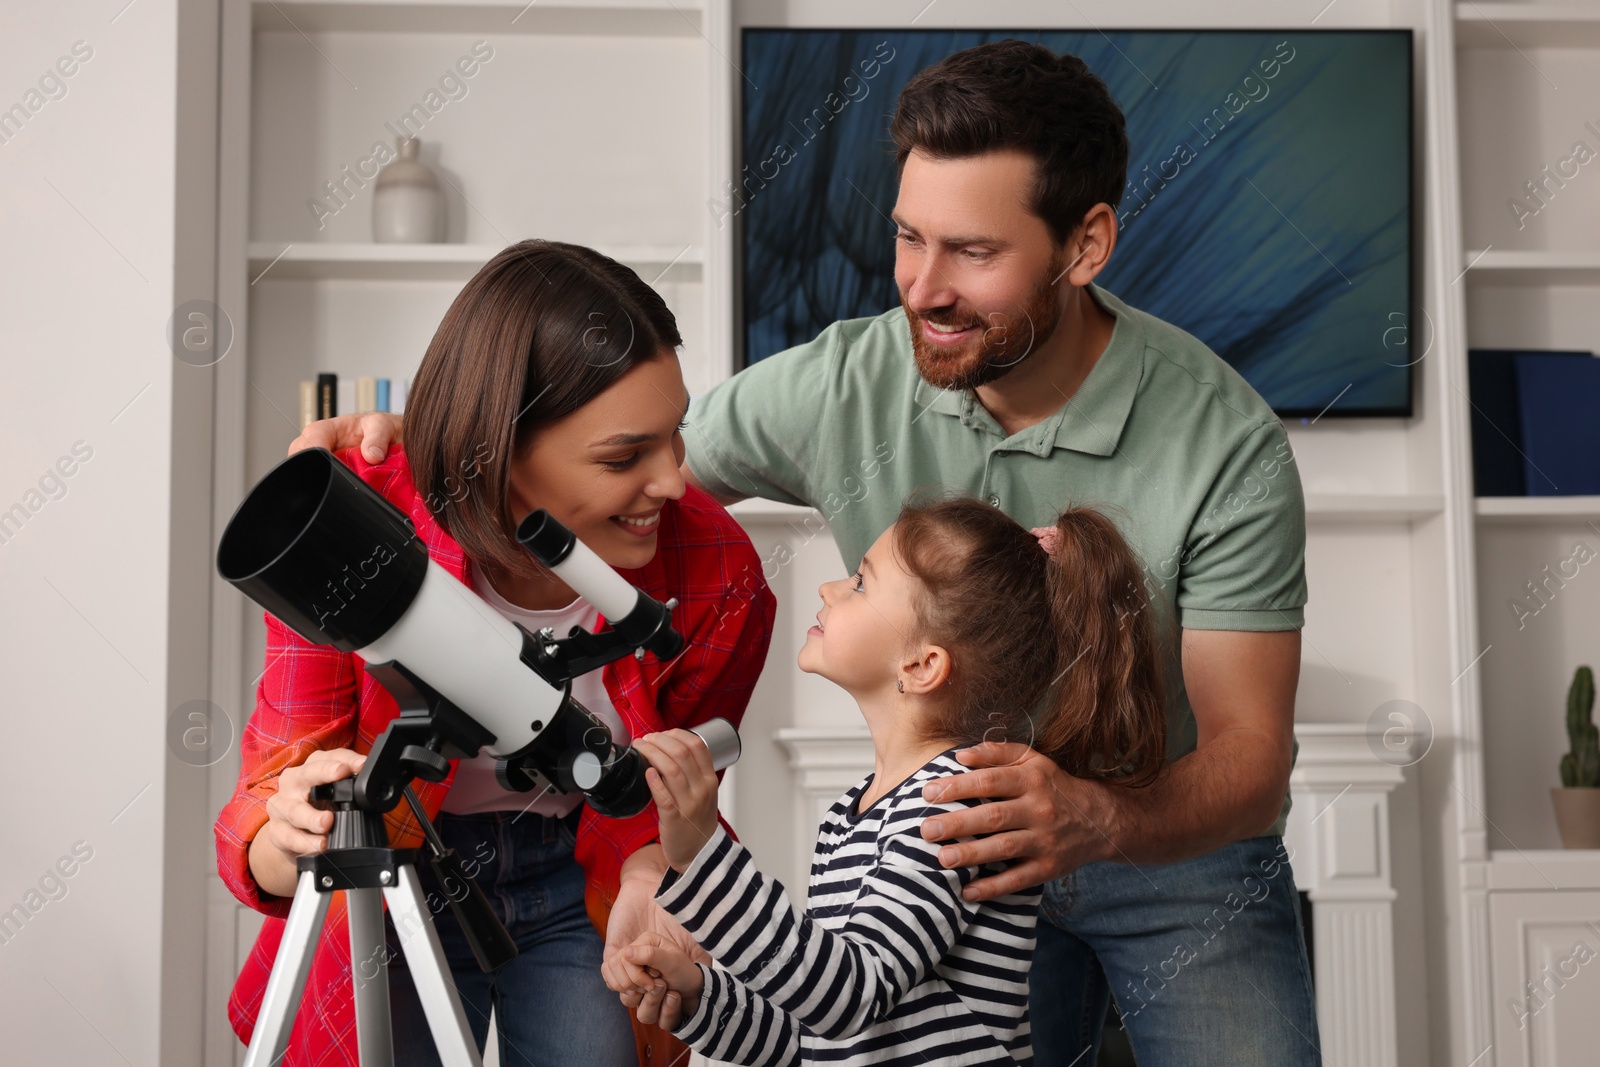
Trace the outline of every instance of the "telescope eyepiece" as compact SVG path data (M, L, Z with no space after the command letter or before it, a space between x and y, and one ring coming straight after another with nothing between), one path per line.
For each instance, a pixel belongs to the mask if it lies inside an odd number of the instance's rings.
M516 532L516 538L538 561L549 567L556 568L567 559L577 541L575 535L541 508L530 512L519 525Z

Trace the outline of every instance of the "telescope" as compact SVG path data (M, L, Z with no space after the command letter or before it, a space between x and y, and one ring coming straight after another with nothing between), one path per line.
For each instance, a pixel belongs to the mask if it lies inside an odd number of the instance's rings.
M453 849L448 849L409 786L413 778L442 782L452 759L470 758L485 748L495 757L496 778L508 792L578 792L602 816L625 817L640 813L651 799L642 756L615 742L607 725L571 696L571 679L629 654L669 660L681 651L684 639L670 626L675 599L660 603L626 581L546 511L536 509L519 524L515 537L536 559L600 611L612 627L603 633L531 631L506 618L430 558L408 517L324 448L299 451L275 467L248 494L226 526L216 554L219 574L310 643L356 653L397 702L399 713L376 739L357 777L313 787L311 800L335 812L325 851L298 857L295 894L244 1063L248 1067L281 1063L333 891L346 892L352 960L369 961L378 974L354 985L359 1062L386 1067L394 1062L388 1003L383 907L387 903L402 942L431 1031L445 1064L478 1067L480 1060L415 872L418 850L391 848L382 816L404 797L424 832L433 869L482 970L493 971L518 954L516 945ZM738 760L740 742L731 723L715 718L696 728L719 770Z
M639 813L650 801L644 761L633 749L617 746L604 722L571 697L571 679L630 653L669 661L682 649L682 637L670 626L675 600L660 603L631 585L546 511L534 510L519 525L515 538L540 562L604 615L612 629L595 635L576 627L559 637L547 628L534 633L505 618L430 558L408 517L324 448L297 452L267 474L235 511L219 544L217 565L220 575L310 643L356 653L399 705L400 713L375 743L355 783L355 802L362 810L384 812L394 807L411 776L439 782L448 774L448 760L472 756L485 746L496 758L496 777L509 792L581 792L597 813L620 818ZM737 734L724 720L700 727L719 769L738 759Z

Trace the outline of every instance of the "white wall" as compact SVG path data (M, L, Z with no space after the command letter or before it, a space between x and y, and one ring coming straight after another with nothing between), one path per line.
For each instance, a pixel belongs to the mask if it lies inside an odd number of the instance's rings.
M0 909L38 907L0 943L0 982L6 1063L199 1063L201 948L200 895L208 863L205 772L172 758L165 740L169 709L208 695L207 665L211 374L175 360L164 339L168 317L181 300L202 296L212 274L216 2L146 0L46 6L8 1L0 18L0 107L36 105L0 146L0 509L23 506L0 543L0 678L5 683L6 770L0 790ZM82 59L51 98L25 96L77 42ZM42 476L76 448L81 460L61 487ZM50 880L62 856L72 876Z

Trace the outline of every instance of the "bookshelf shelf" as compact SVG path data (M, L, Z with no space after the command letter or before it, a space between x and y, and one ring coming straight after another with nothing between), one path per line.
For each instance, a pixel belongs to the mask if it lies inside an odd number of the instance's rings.
M521 0L462 2L455 0L335 0L331 2L307 2L303 0L264 0L252 4L252 26L256 31L323 32L474 33L602 36L693 37L701 33L701 3L697 0L563 0L550 4Z
M1575 5L1531 3L1482 3L1463 2L1456 4L1457 46L1465 48L1490 47L1592 47L1600 44L1600 10Z
M787 520L800 521L815 513L815 509L758 498L748 498L734 504L728 508L729 513L742 523L761 522L775 523Z
M485 244L394 244L259 242L248 245L249 271L253 285L258 280L323 279L362 280L467 280L504 246ZM637 270L646 280L699 281L704 250L696 246L678 247L603 247L600 251Z
M1488 871L1490 889L1496 890L1548 890L1553 887L1563 891L1600 889L1600 849L1560 849L1500 850L1491 850Z
M1478 497L1475 501L1475 512L1480 523L1515 524L1529 524L1555 520L1583 521L1600 519L1600 496L1582 495L1562 497Z
M1441 514L1444 509L1444 494L1363 494L1307 493L1305 497L1307 521L1326 523L1388 521L1404 523Z
M1462 267L1470 282L1481 280L1497 284L1518 283L1533 285L1568 284L1600 284L1600 251L1498 251L1491 248L1486 250L1470 250L1464 253Z

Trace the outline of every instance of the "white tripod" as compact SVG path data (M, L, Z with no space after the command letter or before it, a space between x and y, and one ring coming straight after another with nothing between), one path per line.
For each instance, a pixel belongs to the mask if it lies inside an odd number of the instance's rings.
M313 797L333 803L335 821L325 852L299 857L295 895L244 1062L245 1067L276 1067L281 1063L334 890L346 891L358 1053L361 1067L393 1067L393 1048L382 903L387 902L439 1055L444 1067L481 1067L481 1059L422 892L415 865L418 849L390 849L382 815L357 809L352 778L314 788ZM516 948L481 894L465 876L425 816L409 786L403 792L426 832L445 891L455 908L487 914L491 927L477 926L470 915L460 915L482 969L492 970L516 954Z

